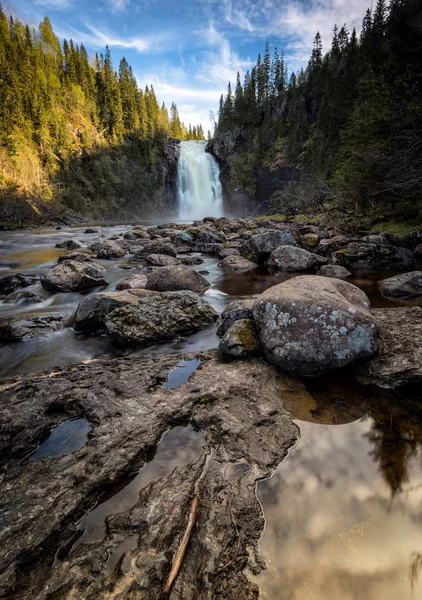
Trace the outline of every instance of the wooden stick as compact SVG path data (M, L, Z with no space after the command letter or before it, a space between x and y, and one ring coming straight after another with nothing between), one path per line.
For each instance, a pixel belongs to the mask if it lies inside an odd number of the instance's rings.
M187 526L181 542L173 560L173 565L163 590L163 595L168 594L179 572L190 537L196 518L200 500L199 495L196 495L193 500L191 506Z

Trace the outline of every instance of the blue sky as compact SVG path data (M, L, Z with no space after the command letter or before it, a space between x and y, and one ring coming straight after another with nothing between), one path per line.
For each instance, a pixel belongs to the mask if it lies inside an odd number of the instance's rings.
M14 0L12 4L5 1L6 10L33 24L38 24L46 14L60 38L71 38L78 43L83 42L89 54L104 50L106 43L110 46L115 69L123 55L130 62L141 87L152 82L158 98L169 106L172 100L177 103L182 120L187 124L201 122L205 130L211 129L209 113L217 110L219 96L225 91L229 80L234 81L238 70L243 74L255 62L258 52L262 52L266 41L284 51L290 72L307 63L315 33L319 29L326 49L330 44L334 22L340 26L346 23L350 31L355 25L358 30L370 0L108 0Z

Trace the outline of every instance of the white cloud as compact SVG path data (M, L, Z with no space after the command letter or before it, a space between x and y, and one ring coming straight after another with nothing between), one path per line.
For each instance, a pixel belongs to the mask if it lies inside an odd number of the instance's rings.
M38 6L41 6L46 8L50 8L58 10L64 10L68 8L71 4L71 0L36 0L35 4Z

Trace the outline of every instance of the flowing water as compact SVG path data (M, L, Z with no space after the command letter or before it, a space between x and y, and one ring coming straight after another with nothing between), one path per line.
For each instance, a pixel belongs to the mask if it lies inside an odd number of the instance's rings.
M307 383L308 396L295 399L287 407L301 430L301 438L271 477L257 484L257 493L267 523L261 539L261 552L269 568L256 578L262 590L262 597L273 600L416 600L422 597L421 583L418 576L422 566L422 426L419 414L400 396L355 385L351 376L343 373ZM69 327L42 337L23 342L0 345L0 376L7 376L127 352L115 348L106 336L76 335ZM123 235L129 227L102 228L102 234L84 234L84 228L1 233L0 245L0 277L20 271L40 274L55 264L58 256L67 252L53 248L57 242L68 238L81 239L88 253L88 246L103 236ZM193 448L194 458L202 441L190 430L178 428L164 438L155 462L135 478L122 496L114 496L114 503L98 506L82 525L85 531L79 543L102 536L104 515L121 510L120 501L126 503L152 477L161 476L172 463L175 448ZM206 270L211 286L203 296L220 314L232 300L250 297L292 276L259 268L242 274L224 274L216 259L207 257L197 270ZM82 297L81 293L53 294L35 284L25 289L39 296L40 302L28 306L18 300L0 301L0 316L26 313L63 312L71 316ZM73 429L82 424L72 421L58 427L33 458L71 451L85 442L90 425L85 422L75 438ZM140 354L193 352L217 347L216 325L208 329L171 342L136 351ZM387 274L358 273L349 279L369 295L373 306L398 306L405 303L383 300L374 283ZM127 257L110 261L98 261L107 269L108 291L113 291L120 280L139 270ZM187 380L198 365L197 361L179 363L164 386L173 387ZM119 556L137 540L130 536L111 560L109 567L111 572ZM71 446L60 446L69 436L70 427ZM420 392L416 390L411 398L420 402ZM172 448L167 455L164 451L168 443ZM247 465L236 466L240 473Z
M184 221L199 219L209 216L216 217L222 216L222 188L219 175L219 167L214 157L209 153L205 151L206 142L198 141L185 141L180 143L180 155L178 167L177 185L178 191L179 218Z

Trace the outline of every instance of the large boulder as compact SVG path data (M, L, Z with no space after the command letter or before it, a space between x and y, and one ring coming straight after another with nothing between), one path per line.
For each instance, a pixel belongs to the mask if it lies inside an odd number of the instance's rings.
M147 289L163 292L168 291L191 290L189 291L200 293L206 290L211 285L205 277L193 269L183 265L175 265L177 266L164 267L148 274L146 288Z
M18 342L23 340L42 336L57 330L63 328L66 320L67 316L61 313L37 314L28 313L6 317L0 320L0 340L4 342Z
M108 285L108 283L105 277L106 270L101 266L95 263L84 263L72 261L65 261L53 267L41 278L41 283L44 289L49 291L64 292L70 292L81 291L95 287Z
M234 359L247 358L261 354L262 350L258 338L254 321L250 319L238 320L226 331L219 344L219 348L224 355Z
M315 276L299 276L268 289L255 301L253 313L260 340L267 358L272 363L287 373L296 376L316 376L329 370L343 366L358 358L370 356L376 352L378 332L374 318L371 314L369 301L366 295L358 288L343 281Z
M412 231L402 236L399 240L399 245L408 249L412 250L416 249L418 245L422 244L422 231Z
M237 320L252 319L253 317L253 308L255 301L254 299L246 299L242 300L236 300L232 302L225 308L220 317L220 323L217 332L218 337L222 337L226 332Z
M229 256L240 256L240 253L238 249L233 247L225 247L224 249L219 252L218 256L221 260Z
M95 252L98 259L105 259L110 260L123 257L126 253L125 250L114 241L110 240L110 241L97 242L92 245L90 249Z
M242 256L253 262L265 262L273 251L280 246L291 245L293 246L297 244L290 233L277 230L270 230L263 233L253 236L242 245L239 250Z
M342 249L346 247L349 243L358 242L362 239L358 236L350 235L342 235L344 234L327 238L322 240L315 250L319 255L330 256L334 252Z
M413 268L415 264L414 256L410 250L402 247L397 247L387 244L376 244L360 242L349 243L347 247L337 251L333 255L333 260L344 267L356 270L362 269L364 270L371 269L376 270L381 269L396 270Z
M422 380L422 307L405 307L403 308L386 308L373 310L373 315L376 320L380 330L380 343L379 352L372 358L357 366L357 378L363 383L375 384L383 388L395 388L407 384L420 384Z
M61 249L75 250L83 247L83 245L80 241L71 239L67 240L66 240L56 243L55 247Z
M129 306L115 310L106 317L106 328L111 338L119 345L135 345L146 346L176 338L180 336L206 328L213 324L218 317L216 311L198 295L190 291L176 291L163 293L153 297L141 298L137 305Z
M95 333L105 328L105 319L110 312L118 308L132 304L138 304L139 298L128 291L118 291L116 292L102 292L84 297L79 303L76 312L74 316L73 325L76 332L91 333Z
M18 272L11 275L8 275L0 279L0 296L9 294L19 288L23 288L31 286L39 281L39 277L32 273L22 273Z
M272 252L268 260L268 266L284 271L291 272L304 272L315 271L318 267L327 263L328 259L324 257L314 254L304 249L289 245L285 245L277 248Z
M386 297L396 298L422 296L422 271L414 271L412 272L406 273L391 277L378 282L378 286L383 296Z
M148 265L151 266L161 267L172 266L180 264L180 260L172 256L157 254L148 254L145 260Z
M228 272L235 272L246 271L251 270L257 267L257 264L241 256L232 255L225 258L218 264L222 269Z

